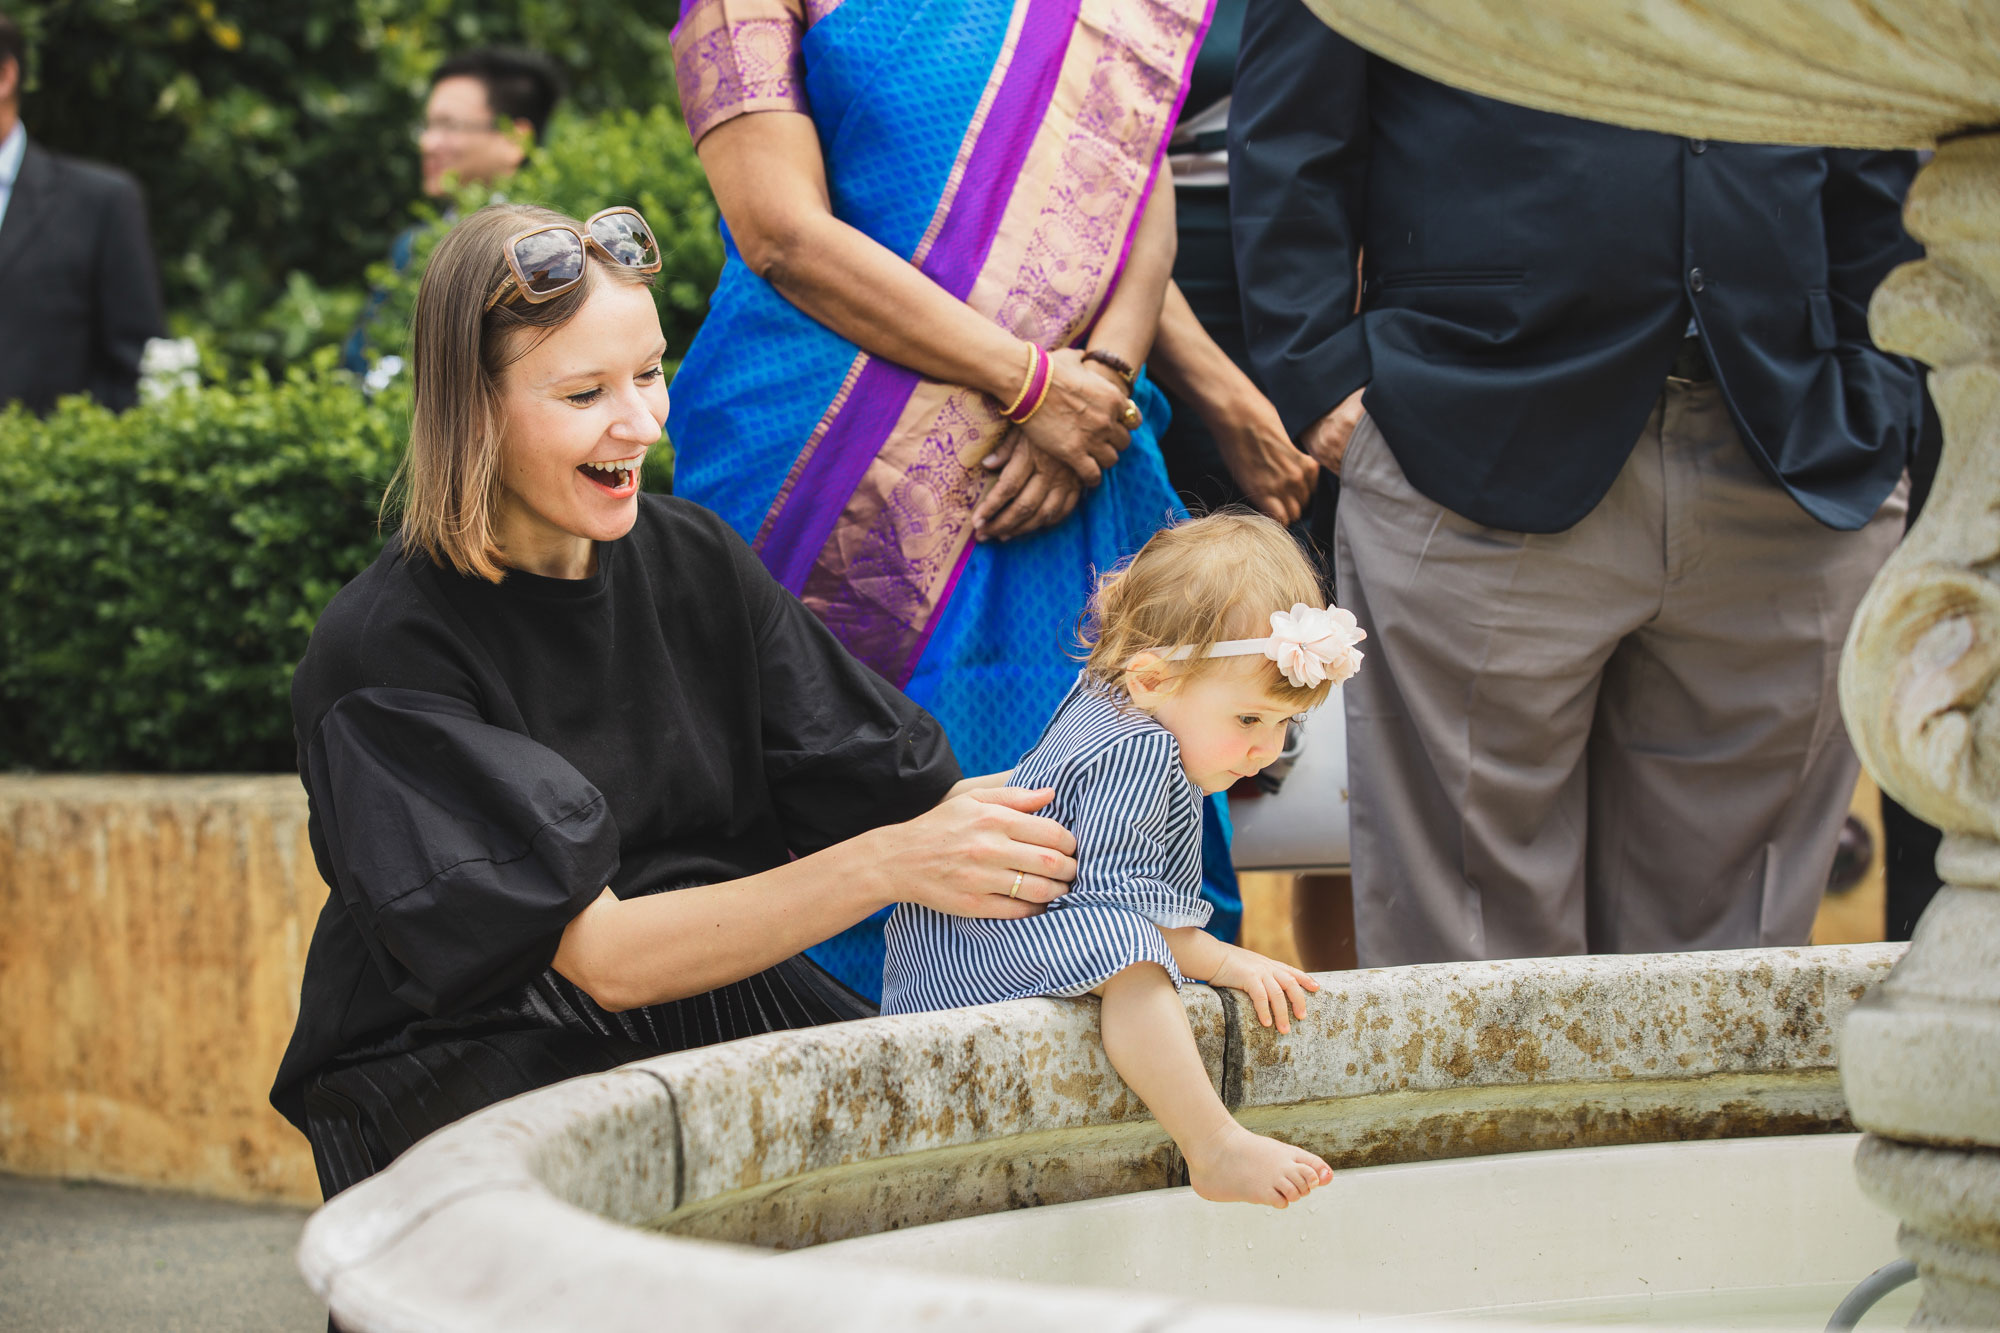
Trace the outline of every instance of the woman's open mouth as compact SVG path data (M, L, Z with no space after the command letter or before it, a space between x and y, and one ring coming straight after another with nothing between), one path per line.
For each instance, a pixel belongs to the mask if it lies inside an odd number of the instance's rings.
M623 497L637 492L644 456L643 452L625 459L588 462L578 465L577 471L594 484L614 496Z

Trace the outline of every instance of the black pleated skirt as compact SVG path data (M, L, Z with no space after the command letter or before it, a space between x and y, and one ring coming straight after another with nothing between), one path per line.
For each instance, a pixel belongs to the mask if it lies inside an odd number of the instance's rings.
M379 1046L355 1052L307 1082L304 1092L308 1132L323 1193L328 1198L380 1170L424 1136L464 1116L521 1093L637 1060L763 1033L873 1016L874 1006L801 955L744 980L690 998L611 1014L553 970L478 1013L414 1024Z

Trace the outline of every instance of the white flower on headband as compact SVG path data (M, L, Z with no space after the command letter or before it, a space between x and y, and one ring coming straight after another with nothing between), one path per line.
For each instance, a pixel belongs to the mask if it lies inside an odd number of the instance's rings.
M1272 632L1263 651L1295 688L1312 688L1329 679L1337 686L1355 674L1364 656L1353 646L1367 636L1351 612L1337 607L1319 608L1296 602L1289 612L1273 612L1270 617Z
M1265 638L1222 641L1211 646L1204 655L1215 658L1261 654L1269 658L1295 688L1308 689L1328 680L1337 685L1354 676L1364 656L1353 646L1367 636L1351 613L1338 607L1318 608L1296 602L1289 612L1273 612L1270 617L1273 634ZM1180 645L1162 653L1163 661L1188 660L1195 655L1195 645Z

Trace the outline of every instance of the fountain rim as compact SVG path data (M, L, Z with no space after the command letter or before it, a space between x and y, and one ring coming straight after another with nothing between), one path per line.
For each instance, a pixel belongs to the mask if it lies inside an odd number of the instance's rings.
M981 1009L838 1024L683 1052L556 1085L488 1109L425 1139L388 1170L331 1200L308 1221L298 1258L309 1283L347 1328L559 1326L580 1299L603 1328L654 1326L665 1307L691 1328L722 1330L788 1316L844 1326L1043 1327L1092 1330L1269 1327L1272 1311L882 1271L804 1253L769 1271L767 1252L715 1242L820 1208L828 1175L864 1162L886 1170L912 1155L998 1144L1001 1157L1026 1134L1110 1141L1105 1171L1046 1203L1174 1184L1171 1151L1103 1059L1091 1002L1027 1001ZM1574 1102L1581 1085L1617 1122L1630 1089L1670 1084L1694 1099L1673 1133L1696 1133L1726 1105L1794 1115L1769 1132L1849 1128L1834 1068L1840 1021L1903 953L1901 944L1437 965L1327 975L1312 1017L1288 1040L1246 1023L1240 995L1189 987L1188 1010L1219 1089L1248 1122L1279 1130L1294 1107L1486 1089L1518 1102ZM990 1186L977 1165L968 1177L938 1180L935 1193ZM1659 1066L1650 1080L1613 1056L1642 1051ZM694 1216L706 1218L712 1238L662 1232Z

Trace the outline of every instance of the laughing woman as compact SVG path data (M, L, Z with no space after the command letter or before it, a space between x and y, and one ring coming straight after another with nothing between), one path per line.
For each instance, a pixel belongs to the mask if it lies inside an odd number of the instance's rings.
M1163 171L1164 152L1213 0L689 0L673 37L680 102L727 228L727 261L707 319L676 375L676 490L716 510L858 657L937 715L970 772L1011 768L1073 682L1077 664L1065 652L1098 573L1130 555L1180 510L1155 443L1166 405L1139 370L1155 340L1174 255L1173 190ZM814 953L855 988L875 993L883 960L879 922Z
M424 1134L492 1102L573 1075L717 1040L867 1015L874 1010L799 953L887 904L912 900L958 915L1018 918L1063 891L1074 870L1070 835L1032 812L1048 795L999 789L954 794L960 772L936 722L844 650L715 516L685 501L639 493L639 470L667 412L661 331L647 282L658 252L639 214L614 208L581 223L544 210L498 205L468 217L439 245L420 286L413 329L415 404L399 534L323 614L293 681L293 712L316 864L332 891L309 946L297 1025L271 1099L310 1138L326 1195L381 1169Z

